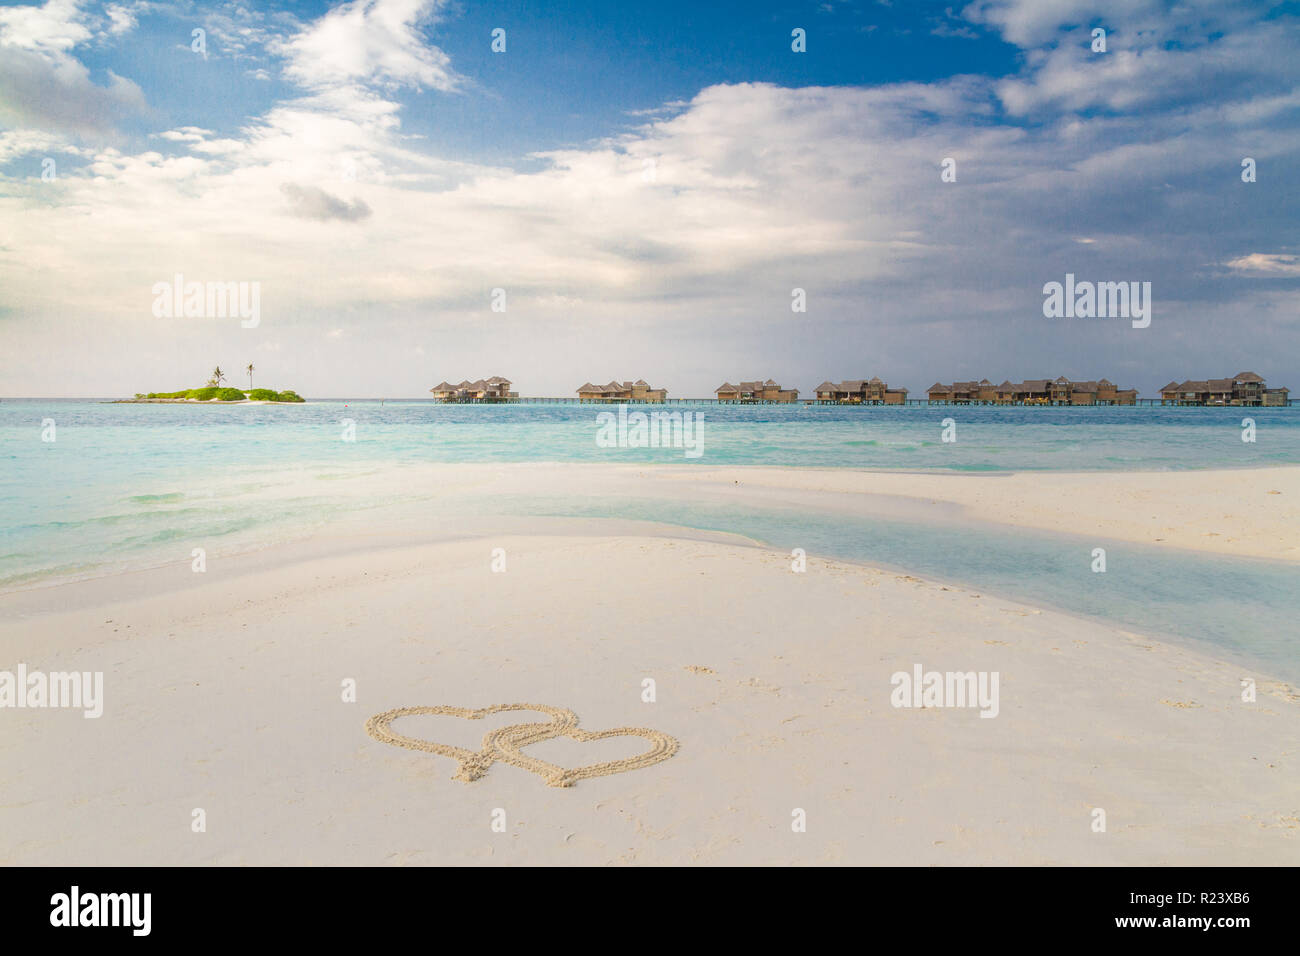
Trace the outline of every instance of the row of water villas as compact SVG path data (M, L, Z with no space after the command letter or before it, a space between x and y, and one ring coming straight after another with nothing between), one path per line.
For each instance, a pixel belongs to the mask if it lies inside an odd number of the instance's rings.
M927 390L928 401L932 404L999 405L1136 405L1138 393L1136 389L1120 389L1107 379L1082 381L1072 381L1062 376L1055 379L1029 380L1018 383L1006 381L996 386L987 379L947 384L936 383Z
M454 403L502 403L519 400L518 392L510 391L511 381L500 376L494 376L488 379L482 379L471 382L466 380L456 385L443 381L430 390L435 400Z
M906 405L908 389L900 387L891 387L876 376L870 379L848 380L837 383L825 381L815 388L815 399L803 399L804 404L823 404ZM771 378L767 380L743 381L736 385L726 382L715 391L718 402L726 404L746 404L793 403L799 401L799 390L782 386Z
M1181 383L1171 382L1161 388L1161 404L1172 405L1261 407L1266 406L1287 406L1289 402L1289 389L1284 387L1268 388L1263 378L1254 372L1238 372L1233 378L1204 380L1189 380Z
M658 404L670 402L666 388L655 388L641 378L635 381L612 380L603 386L587 382L576 389L579 403L616 404ZM817 402L856 404L904 404L907 389L891 389L877 378L836 383L824 382L817 390ZM493 403L521 401L517 392L509 390L513 382L503 377L495 376L473 382L463 380L458 386L443 381L430 390L435 400L458 403ZM794 403L798 401L799 389L784 388L772 379L740 382L738 386L725 382L715 390L716 402L730 404ZM563 402L567 399L528 398L524 402ZM699 399L677 399L676 402L694 403L704 401Z
M937 404L980 405L1104 406L1138 404L1137 389L1121 389L1107 379L1075 381L1062 377L996 385L987 380L932 384L925 400L908 399L908 389L889 385L879 378L822 383L815 389L815 399L802 399L802 404L903 405ZM772 379L724 383L715 390L716 399L669 399L667 389L638 381L612 380L603 386L586 382L577 389L577 402L604 404L701 404L715 401L720 404L788 404L800 402L798 389L784 387ZM1159 404L1209 406L1288 406L1289 389L1267 387L1263 378L1252 372L1241 372L1231 378L1172 382L1161 389ZM430 390L435 400L452 403L569 403L571 398L521 398L510 380L500 376L452 384L444 381ZM1145 399L1142 404L1156 404L1155 400Z
M892 388L878 378L867 380L851 380L839 383L824 382L816 388L816 400L805 399L803 403L866 404L906 404L906 388ZM737 384L725 382L715 390L716 402L724 404L788 404L799 402L799 389L784 387L773 379L741 381ZM666 389L650 387L643 379L635 382L611 382L603 387L586 383L577 390L581 402L611 402L660 403L668 401Z

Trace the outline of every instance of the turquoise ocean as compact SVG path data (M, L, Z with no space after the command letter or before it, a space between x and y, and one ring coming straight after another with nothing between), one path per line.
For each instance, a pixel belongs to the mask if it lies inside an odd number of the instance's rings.
M430 485L429 463L637 462L706 467L740 465L952 472L1111 472L1248 468L1300 464L1300 408L1076 408L760 406L677 405L655 409L703 415L703 454L689 459L678 449L599 448L597 415L611 408L570 404L450 406L424 401L328 400L293 406L217 406L112 404L101 400L4 399L0 404L0 592L187 559L195 540L253 546L308 536L333 520L442 494ZM681 498L512 496L465 505L475 514L638 519L697 529L739 533L769 545L895 568L1218 650L1300 681L1300 592L1295 565L1263 560L1218 557L1019 529L837 514L808 507L737 508L714 501ZM1078 556L1106 546L1109 573L1096 576ZM957 442L940 440L945 417L955 421ZM1255 421L1255 442L1241 441L1245 418ZM342 441L346 421L355 429L355 441Z

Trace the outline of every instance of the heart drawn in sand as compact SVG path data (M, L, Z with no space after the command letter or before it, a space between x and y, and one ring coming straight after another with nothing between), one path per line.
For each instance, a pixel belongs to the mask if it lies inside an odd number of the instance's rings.
M443 706L397 708L372 717L366 724L367 733L381 742L450 757L458 761L458 771L453 777L469 783L483 776L494 761L498 760L540 774L550 786L571 787L579 780L644 768L667 759L676 752L679 743L670 736L649 728L624 727L595 732L579 729L575 712L546 705L508 704L478 709ZM405 736L392 731L391 724L398 717L421 714L445 715L478 720L490 714L512 711L531 711L551 715L551 721L516 724L490 730L483 738L483 749L477 752L454 746ZM650 749L633 757L574 768L565 768L525 754L524 747L562 736L583 742L622 736L640 736L652 742Z
M579 780L639 769L666 760L676 752L678 743L675 739L654 729L627 727L591 732L574 727L555 731L543 731L525 725L502 728L485 736L485 744L490 740L503 761L539 774L552 786L569 787ZM558 736L565 736L583 743L596 740L622 736L639 736L651 741L651 748L634 757L567 769L523 753L523 748Z
M477 709L448 706L420 706L393 709L371 717L366 724L366 732L379 741L410 749L434 753L454 759L459 763L454 779L470 782L483 776L500 755L489 742L494 735L506 731L546 731L545 736L555 736L577 725L577 716L572 711L543 705L521 704L498 705ZM483 749L476 752L452 745L410 737L395 732L390 725L399 717L419 715L442 715L470 719L481 719L492 714L512 711L533 711L551 716L550 722L519 724L491 731L485 736Z

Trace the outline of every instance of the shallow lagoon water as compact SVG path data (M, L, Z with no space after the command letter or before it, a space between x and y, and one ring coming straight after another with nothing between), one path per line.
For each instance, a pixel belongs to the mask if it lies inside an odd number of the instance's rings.
M662 409L704 415L704 454L691 460L678 449L605 449L596 445L597 416L608 407L568 405L448 406L427 402L329 401L296 406L137 405L65 400L6 400L0 404L0 588L22 587L173 560L195 540L249 547L302 536L338 517L436 495L417 466L439 462L601 462L861 468L914 471L1124 471L1254 467L1300 463L1300 409L887 407L679 405ZM838 515L776 507L740 512L722 505L665 499L511 499L491 505L497 513L643 519L687 527L740 533L777 547L882 565L1232 651L1273 665L1277 674L1296 678L1295 626L1300 610L1294 567L1271 562L1220 558L986 526ZM1107 547L1108 572L1092 573L1090 551ZM359 499L355 478L386 477ZM957 442L940 440L944 418L956 421ZM1256 442L1242 443L1242 419L1256 421ZM56 442L41 441L44 419L54 419ZM345 420L355 425L356 441L342 441Z
M502 513L591 518L628 518L705 530L740 534L787 553L800 547L808 554L894 569L1090 618L1226 655L1300 684L1300 593L1295 565L1256 559L1212 557L1197 553L972 522L911 521L784 508L753 509L675 500L626 498L599 501L538 498L497 502ZM1093 572L1093 548L1105 548L1106 571Z

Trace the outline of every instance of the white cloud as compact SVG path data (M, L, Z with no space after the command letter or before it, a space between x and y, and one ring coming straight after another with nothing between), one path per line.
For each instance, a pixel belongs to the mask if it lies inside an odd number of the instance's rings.
M1129 30L1136 24L1156 21L1163 12L1160 0L977 0L962 9L961 13L967 20L988 26L999 31L1007 42L1023 47L1038 46L1058 39L1063 28L1097 25L1109 29L1120 27Z
M49 0L41 6L25 5L0 7L0 46L39 53L48 56L67 52L92 38L92 34L85 22L86 16L78 0Z
M148 8L149 4L144 2L136 2L132 3L120 3L108 4L103 12L108 19L107 33L112 36L117 36L126 33L135 28L137 24L137 15L142 11Z
M1244 275L1262 277L1300 277L1300 256L1289 254L1276 254L1254 253L1230 260L1226 263L1227 267Z
M1195 349L1215 339L1190 330L1255 308L1271 322L1286 319L1287 298L1215 300L1194 288L1196 274L1292 276L1295 258L1241 250L1288 247L1267 214L1286 215L1281 197L1260 208L1228 206L1276 194L1268 158L1297 155L1297 79L1283 49L1295 40L1291 23L1270 23L1271 37L1248 27L1199 52L1117 46L1113 60L1088 60L1080 43L1028 53L1023 72L1008 82L975 77L861 88L783 88L758 82L711 86L688 100L640 113L641 126L624 135L538 155L528 171L447 160L426 142L403 135L396 85L456 90L459 80L422 32L440 5L375 1L344 4L301 31L286 47L287 71L304 90L235 130L185 126L157 132L156 150L98 149L87 169L61 175L57 189L9 181L0 195L0 216L11 227L0 264L8 314L32 321L7 324L0 373L38 376L8 356L42 354L39 335L81 330L87 367L59 373L106 375L92 357L148 338L182 342L221 335L208 326L160 325L150 316L151 285L180 271L191 279L261 282L263 332L329 381L296 380L299 389L332 388L360 373L395 395L388 343L423 341L449 366L457 349L491 351L491 371L543 366L524 391L561 386L571 364L600 352L603 365L621 365L620 347L637 361L692 362L700 338L741 367L764 356L865 355L892 375L990 355L1090 354L1082 333L1039 323L1042 283L1065 274L1154 280L1161 299L1151 338L1169 349L1175 327ZM0 135L0 156L54 148L55 140L24 131ZM29 55L48 57L71 32L47 25L24 33ZM349 366L311 349L346 334ZM1237 164L1246 154L1261 159L1259 184L1241 184ZM809 290L810 313L791 320L789 289ZM1192 82L1204 68L1227 79L1205 93ZM490 290L508 290L509 312L489 313ZM1114 361L1141 362L1132 340L1115 346ZM1117 377L1124 369L1091 362L1076 373ZM941 183L939 162L957 157L957 183ZM813 378L859 375L867 369L823 368ZM1076 118L1069 113L1096 105L1115 114ZM1010 19L1007 28L1028 37L1033 23ZM1006 124L1003 107L1035 123ZM1020 377L1040 369L1010 367L997 374ZM654 366L634 371L657 381Z
M0 42L0 123L17 127L51 128L77 133L110 130L121 116L145 109L145 100L142 90L132 81L107 70L108 86L100 86L91 81L88 70L78 61L62 56L50 56L22 49L6 48Z
M1024 131L986 126L989 84L963 77L945 84L791 90L764 84L720 85L703 90L678 114L586 148L545 153L546 168L530 173L439 160L408 148L387 102L344 100L337 111L295 101L274 109L239 139L213 140L197 127L168 131L164 138L192 144L192 156L100 152L85 178L68 181L66 206L29 221L71 235L69 217L77 217L80 255L98 265L85 305L132 316L148 269L251 279L264 275L299 307L418 303L462 309L495 286L512 289L512 308L603 309L666 298L735 304L759 283L816 286L824 300L874 282L917 282L913 306L971 283L1019 282L1007 267L1029 221L1061 198L1061 188L1128 189L1133 156L1109 164L1107 156L1123 148L1141 149L1152 166L1178 144L1111 142L1114 129L1098 125L1084 141L1048 127L1028 147ZM962 249L963 204L977 197L986 240ZM202 242L191 250L170 240L179 210L188 221L206 223ZM940 185L939 160L960 156L958 185ZM319 223L344 219L352 241ZM642 176L646 157L657 162L654 182Z
M455 90L461 81L451 67L448 55L425 40L421 29L433 23L447 0L353 0L330 11L283 45L282 52L287 58L285 76L312 90L355 83L384 86L411 86L446 91Z
M211 131L199 127L188 126L155 134L160 138L175 142L196 143L203 143L207 137L211 135Z
M62 153L77 155L83 155L83 150L66 142L62 136L36 130L14 130L0 133L0 167L19 157L39 153L48 155Z
M1228 98L1249 100L1266 91L1291 90L1300 79L1300 70L1293 52L1300 41L1300 31L1292 20L1247 25L1228 35L1210 39L1201 26L1171 26L1157 32L1111 36L1107 53L1093 53L1087 43L1086 29L1072 35L1076 41L1028 53L1024 72L999 82L996 89L1007 111L1017 116L1043 111L1100 109L1121 112L1191 102L1200 107Z
M130 80L107 70L108 86L93 84L88 69L70 53L74 47L93 38L85 13L75 0L48 0L43 6L20 6L0 8L0 123L11 126L75 132L99 131L111 128L117 116L145 108L143 91Z
M281 190L289 204L290 214L302 218L323 221L335 220L349 222L356 222L371 216L371 209L362 199L344 200L315 186L304 186L294 183L286 183L281 185Z
M303 30L303 23L279 4L267 3L264 10L243 0L201 0L190 7L174 8L174 12L183 19L191 17L207 31L209 40L209 54L239 60L262 60L275 55L282 47L286 36L295 35Z

